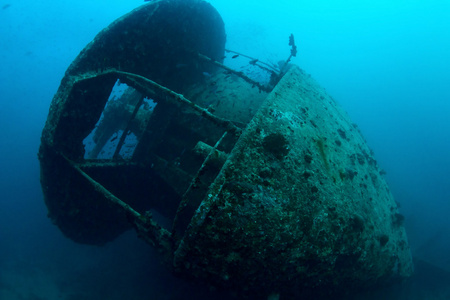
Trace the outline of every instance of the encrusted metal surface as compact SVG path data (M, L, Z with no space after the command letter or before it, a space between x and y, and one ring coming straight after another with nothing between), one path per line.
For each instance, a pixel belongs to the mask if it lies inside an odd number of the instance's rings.
M198 210L175 256L175 264L178 271L222 285L235 286L259 292L288 291L301 294L316 288L326 292L371 286L388 278L409 276L412 272L411 255L400 215L379 167L360 132L334 100L306 74L294 66L275 88L242 135Z

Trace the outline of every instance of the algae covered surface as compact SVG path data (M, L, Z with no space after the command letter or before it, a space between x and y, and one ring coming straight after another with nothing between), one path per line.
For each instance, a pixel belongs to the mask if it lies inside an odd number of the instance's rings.
M294 66L269 95L239 140L210 190L209 198L204 200L193 220L181 245L175 255L176 267L189 271L195 277L208 277L208 281L225 283L231 286L238 284L244 285L244 289L256 289L267 294L279 289L294 293L320 289L328 292L374 285L388 278L409 276L412 272L412 263L405 231L398 217L397 206L374 158L359 131L333 99L305 73Z

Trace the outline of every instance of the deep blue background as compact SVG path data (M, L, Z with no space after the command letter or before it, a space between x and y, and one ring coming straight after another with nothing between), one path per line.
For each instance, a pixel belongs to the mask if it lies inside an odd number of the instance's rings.
M299 52L293 61L315 78L344 108L362 131L380 164L387 172L386 177L404 215L413 254L450 271L450 59L450 3L444 0L416 1L293 1L252 1L216 0L210 2L217 8L225 21L228 38L228 48L274 63L289 56L288 35L294 33ZM151 290L163 299L173 293L171 278L158 263L150 248L130 234L103 248L78 245L65 238L47 218L39 183L39 168L37 158L40 134L46 119L50 102L68 65L93 37L113 20L143 3L137 0L119 1L18 0L9 2L1 0L0 5L0 253L0 290L11 299L22 299L34 295L40 299L55 299L68 295L81 299L84 294L135 299L136 295L149 296ZM180 295L190 288L178 282Z

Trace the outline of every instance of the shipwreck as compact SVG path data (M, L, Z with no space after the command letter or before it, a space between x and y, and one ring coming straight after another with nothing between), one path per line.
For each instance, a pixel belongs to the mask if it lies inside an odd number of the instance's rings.
M307 73L292 63L274 75L270 83L263 84L223 65L226 35L221 15L206 1L157 0L149 2L118 19L98 34L70 65L52 102L42 136L39 152L42 188L50 219L69 238L81 244L102 245L133 228L142 239L160 250L161 257L175 274L214 286L233 290L243 295L288 299L300 296L316 298L343 291L358 290L410 276L413 268L403 221L380 168L362 135L343 110Z

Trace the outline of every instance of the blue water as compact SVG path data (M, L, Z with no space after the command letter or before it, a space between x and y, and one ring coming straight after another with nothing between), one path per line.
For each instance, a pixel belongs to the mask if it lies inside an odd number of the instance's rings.
M274 63L289 56L288 35L294 33L299 53L292 61L313 76L344 108L362 131L380 164L387 172L386 178L406 220L405 224L414 256L450 272L450 21L450 2L442 0L418 1L355 1L297 1L291 0L259 1L211 0L225 21L229 48ZM2 0L0 4L0 230L0 299L198 299L209 297L211 292L174 279L158 262L153 250L130 233L102 248L79 245L65 238L47 217L40 187L37 154L40 136L52 98L68 65L92 38L113 20L143 3L137 0L56 1Z

